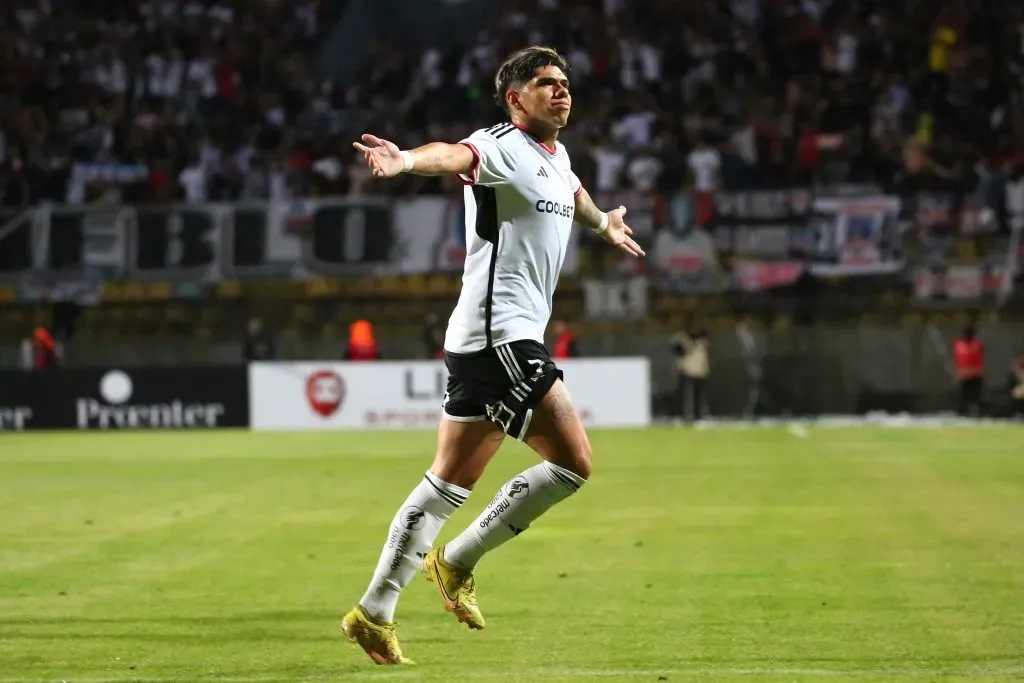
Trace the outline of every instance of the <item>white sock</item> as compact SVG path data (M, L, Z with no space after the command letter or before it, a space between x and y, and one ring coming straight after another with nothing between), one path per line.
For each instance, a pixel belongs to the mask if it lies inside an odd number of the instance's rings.
M375 619L387 622L393 621L400 592L412 579L421 567L423 558L428 553L441 529L449 517L469 496L470 491L446 482L427 472L424 478L409 495L393 519L389 534L370 584L359 604Z
M485 553L496 548L528 528L531 523L555 504L571 495L585 483L585 479L562 467L544 461L523 472L506 483L476 520L464 531L444 547L444 560L467 569L472 569Z

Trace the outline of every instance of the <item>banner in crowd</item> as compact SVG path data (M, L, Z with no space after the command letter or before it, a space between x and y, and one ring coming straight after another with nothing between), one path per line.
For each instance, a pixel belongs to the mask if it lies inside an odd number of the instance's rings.
M1003 264L983 263L960 263L919 268L914 275L914 298L919 303L933 303L997 302L1013 289L1013 275Z
M104 281L112 278L179 283L181 296L199 283L252 278L288 278L430 272L461 270L465 252L464 206L461 197L429 197L409 199L337 198L271 202L188 204L165 206L44 206L19 212L0 212L0 281L22 286L26 299L43 292L37 282L42 276L49 295L86 301ZM563 272L575 272L577 260L575 242L567 251ZM55 280L44 273L57 271L65 275Z
M655 235L650 258L663 287L691 293L732 289L756 290L789 285L805 270L828 276L871 275L899 272L903 268L898 220L901 203L898 197L842 192L820 197L805 188L769 191L725 192L716 195L715 214L709 228L694 224L694 203L683 194L669 198L664 228ZM719 260L724 256L730 257L732 269L723 269Z
M809 225L814 207L814 197L811 190L798 188L771 191L723 192L716 195L713 241L717 252L762 259L786 259L796 255L813 254L816 250L816 241Z
M751 284L747 273L735 273L735 263L741 259L748 263L790 258L808 239L806 232L809 220L812 195L807 188L758 192L723 192L716 195L712 221L708 226L697 224L697 200L691 193L676 193L666 198L662 228L655 234L649 253L648 261L657 274L657 280L661 288L688 294L722 291ZM722 265L722 257L733 257L733 272ZM744 277L742 282L736 283L736 275Z
M254 363L249 366L251 428L258 430L420 429L434 429L440 421L448 376L444 363L435 361L348 363L276 362ZM596 427L639 427L650 425L650 391L649 362L647 358L604 358L600 359L572 359L558 362L565 374L565 380L584 424Z
M761 291L786 287L794 284L806 270L805 263L798 261L760 261L742 260L734 263L733 270L733 277L737 288L743 291Z
M811 225L816 244L810 259L810 269L815 275L837 276L878 275L901 272L903 265L898 219L901 204L898 197L881 196L828 198L814 198Z
M1001 230L1003 222L995 210L986 204L980 193L921 192L904 198L902 214L906 221L902 239L906 261L913 266L929 264L946 264L969 259L978 261L1005 260L1009 241L1008 233Z
M170 429L209 429L231 427L247 427L249 423L248 373L244 366L220 367L198 367L78 369L41 371L0 371L0 431L19 431L45 429L70 430Z
M466 251L465 210L461 194L397 199L374 197L300 199L293 201L184 204L162 206L44 205L22 211L0 211L0 282L19 286L23 299L58 299L95 300L103 282L112 278L172 283L178 296L198 295L201 283L256 278L304 278L461 271ZM778 278L786 280L798 262L815 274L833 276L890 274L901 271L905 264L899 218L901 213L924 234L939 235L949 230L992 233L992 214L953 196L931 193L901 199L864 188L821 196L804 187L770 191L724 192L716 194L711 224L697 225L696 197L688 193L658 195L631 190L597 195L601 206L625 205L637 240L649 251L643 266L658 287L694 293L758 286ZM593 247L604 259L608 246L581 227L567 247L563 273L579 273L580 249ZM636 261L625 259L621 273L636 274ZM1006 201L1011 221L1017 222L1015 208L1022 200ZM929 241L934 251L942 241L938 238Z
M585 316L590 320L637 320L646 318L648 311L648 296L649 282L646 277L636 276L626 278L604 279L585 278L582 283Z
M903 198L905 212L920 232L947 235L959 234L964 236L996 233L1000 228L997 211L990 206L985 195L978 192L964 193L922 191L916 194Z

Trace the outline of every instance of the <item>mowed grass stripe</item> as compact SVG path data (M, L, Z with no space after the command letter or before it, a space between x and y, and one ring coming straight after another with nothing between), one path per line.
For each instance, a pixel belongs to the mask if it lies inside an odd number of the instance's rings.
M875 670L842 670L790 667L755 667L677 668L646 670L604 670L549 668L538 669L520 668L514 671L495 670L449 669L447 674L459 680L482 681L581 680L634 679L679 680L675 677L724 680L790 681L800 679L856 680L860 683L867 681L918 680L933 680L940 677L946 680L981 681L1016 680L1024 674L1024 666L1014 667L983 667L941 670L903 668ZM307 676L298 678L248 677L195 677L187 679L198 683L267 683L279 681L306 682L348 680L380 681L395 680L421 680L425 673L421 666L381 668L361 673L355 679L347 677L342 679L335 675ZM66 683L181 683L181 678L160 678L137 677L133 678L70 678ZM0 678L0 683L35 683L39 679L27 678Z
M481 564L477 581L489 629L471 634L443 613L431 588L418 578L406 592L398 613L405 652L422 664L415 669L380 669L337 636L337 620L364 590L396 507L430 463L435 437L429 433L21 435L0 444L0 681L515 680L642 680L647 678L737 680L857 679L1004 680L1022 676L1024 544L1019 543L1024 509L1023 431L1000 427L964 430L812 429L801 439L783 429L698 432L674 429L593 432L597 465L594 481ZM472 520L502 482L535 461L526 448L510 443L440 536L445 542Z

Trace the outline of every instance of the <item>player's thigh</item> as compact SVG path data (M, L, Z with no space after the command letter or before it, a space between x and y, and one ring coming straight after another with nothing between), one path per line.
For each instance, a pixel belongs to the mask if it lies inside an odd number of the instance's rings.
M589 478L592 468L591 453L589 438L574 406L568 391L563 381L559 378L534 408L531 422L524 441L545 460L565 468L584 478Z
M434 461L430 469L431 473L446 482L468 489L472 489L501 445L505 435L497 426L488 420L458 421L442 417L438 431L437 448Z
M466 354L446 353L446 365L449 371L448 385L442 406L444 413L439 426L437 449L431 472L446 482L471 489L482 474L504 439L504 432L487 417L487 405L490 399L505 387L501 382L495 383L496 372L497 360L488 349L478 353Z

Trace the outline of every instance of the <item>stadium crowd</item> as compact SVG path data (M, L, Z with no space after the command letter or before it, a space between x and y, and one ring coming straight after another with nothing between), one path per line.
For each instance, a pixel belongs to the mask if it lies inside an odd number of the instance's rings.
M349 145L365 129L411 147L433 139L454 140L501 117L493 102L492 74L506 53L527 43L547 43L565 52L571 65L575 112L563 136L579 176L597 192L625 188L647 191L741 189L827 182L876 182L886 189L978 189L997 204L1004 179L1024 163L1024 6L1002 0L951 0L938 9L930 0L645 0L507 0L500 20L480 34L476 44L450 50L407 50L381 43L359 79L341 84L318 77L317 50L345 4L320 0L11 0L0 15L0 189L3 206L16 207L47 199L60 202L187 201L366 192L367 171ZM452 188L445 179L410 177L372 188L374 192L437 192Z

